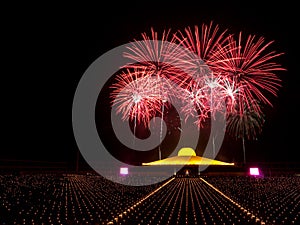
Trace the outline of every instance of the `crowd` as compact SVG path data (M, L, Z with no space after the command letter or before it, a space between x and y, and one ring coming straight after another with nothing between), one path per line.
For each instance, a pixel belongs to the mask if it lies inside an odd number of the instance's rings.
M15 175L0 175L0 224L112 224L128 224L132 225L139 224L173 224L227 224L244 224L300 224L300 177L294 176L268 177L261 178L244 176L213 176L191 177L172 177L166 181L145 186L133 186L116 183L97 175L59 174L35 174Z

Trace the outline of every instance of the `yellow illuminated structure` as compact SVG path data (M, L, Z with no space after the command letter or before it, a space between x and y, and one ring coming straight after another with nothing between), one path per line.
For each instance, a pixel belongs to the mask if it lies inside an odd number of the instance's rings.
M173 157L167 158L160 160L147 163L145 163L141 164L146 166L155 165L182 165L193 165L197 166L206 165L225 165L232 166L235 164L207 158L203 157L197 156L195 152L192 148L186 147L179 150L178 155Z

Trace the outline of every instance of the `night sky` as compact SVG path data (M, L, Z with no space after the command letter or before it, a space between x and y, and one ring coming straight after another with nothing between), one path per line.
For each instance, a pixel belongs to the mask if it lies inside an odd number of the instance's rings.
M13 6L7 9L7 17L1 22L5 24L1 29L5 57L2 72L2 110L5 114L2 118L4 138L0 154L0 159L9 159L44 160L61 162L65 161L70 162L74 161L78 150L73 134L72 123L72 106L74 93L81 77L90 64L100 56L111 49L140 37L141 32L150 32L151 26L159 32L170 28L175 31L190 26L199 25L213 21L223 29L228 29L235 33L242 31L246 34L252 34L265 37L266 41L275 41L271 48L276 51L286 53L280 57L280 62L288 71L278 73L283 82L277 98L272 99L273 107L266 107L266 120L262 133L256 141L246 141L247 157L248 161L269 161L299 162L297 157L299 134L299 72L298 57L297 16L294 12L297 7L293 4L279 5L262 5L258 2L241 3L237 4L201 3L175 2L166 3L144 2L135 1L127 4L115 2L109 6L99 5L66 5ZM241 142L227 141L220 157L225 160L237 160L238 156L236 152L241 153Z

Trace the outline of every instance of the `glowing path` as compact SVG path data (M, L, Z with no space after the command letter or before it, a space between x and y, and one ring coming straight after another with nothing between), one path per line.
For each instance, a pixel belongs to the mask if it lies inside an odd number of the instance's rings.
M258 222L260 221L261 223L259 224L265 224L265 222L261 221L258 217L253 214L248 210L243 207L239 204L234 201L219 190L212 185L202 178L199 179L201 180L216 191L217 192L223 196L223 197L227 199L232 203L240 208L243 212L247 213L247 216L250 216L251 218L255 218L255 221Z
M121 213L116 217L115 216L114 221L118 222L118 218L122 218L125 215L132 210L133 210L139 205L142 203L151 196L153 195L161 189L168 184L173 180L175 179L174 177L172 178L166 182L161 186L156 189L147 195L135 204L126 210ZM111 221L107 224L115 224L113 223L115 222Z
M205 180L201 178L172 178L158 188L153 191L123 212L113 218L108 224L139 224L143 225L150 224L170 224L174 225L187 224L239 224L248 225L257 224L264 225L266 223L246 209L231 199Z

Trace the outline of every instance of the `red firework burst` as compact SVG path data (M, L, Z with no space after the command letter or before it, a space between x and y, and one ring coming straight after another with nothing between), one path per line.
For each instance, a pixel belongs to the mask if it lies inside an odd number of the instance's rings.
M287 70L275 61L275 59L284 53L277 53L274 51L268 51L268 47L274 42L272 41L266 43L264 37L257 38L253 35L248 36L245 41L242 38L242 32L240 32L237 41L234 38L234 36L230 36L228 40L229 41L228 50L220 52L219 57L215 64L218 72L233 82L239 87L239 96L237 102L240 106L238 111L243 114L244 102L249 108L251 104L252 109L260 113L261 113L260 103L272 105L270 101L266 96L267 91L276 97L278 90L281 85L281 80L275 72Z
M193 29L190 27L185 28L183 32L179 31L174 35L179 44L189 50L186 54L180 55L180 62L182 63L181 67L185 68L189 75L194 77L201 78L206 75L210 73L215 68L215 64L219 59L218 54L219 56L220 52L227 51L228 39L227 30L220 31L219 26L211 21L209 25L203 23L200 30L196 24Z
M198 113L196 117L197 119L196 123L200 128L210 112L213 116L220 108L220 100L226 98L220 94L225 94L225 90L228 85L221 89L221 83L222 77L216 72L215 67L216 62L220 59L219 54L224 51L228 51L228 41L227 30L220 31L219 26L210 21L210 24L202 24L201 29L196 25L193 29L190 27L185 28L184 32L179 31L174 35L179 44L188 50L185 54L181 54L179 58L180 58L178 65L186 71L190 79L185 79L185 82L181 84L181 87L190 91L189 96L192 97L193 104L196 109L192 110L191 108L192 104L186 101L186 96L183 97L183 101L185 105L182 112L186 113L186 117L189 117L188 113L192 111ZM195 97L201 93L201 98Z
M170 35L171 30L163 30L161 37L152 27L150 36L145 32L141 34L141 40L136 39L127 47L128 51L124 52L124 57L134 60L137 63L133 65L126 65L126 67L147 67L148 71L153 71L152 73L166 77L172 76L178 72L176 66L176 62L178 59L179 55L183 53L183 49L179 45L175 44L176 40L174 36L172 38Z
M190 117L198 118L195 122L199 128L200 127L201 127L203 122L209 117L209 103L207 100L207 94L203 88L200 88L204 86L195 82L190 82L182 91L179 97L182 101L183 105L181 109L185 116L185 120L186 120Z
M244 40L241 31L237 37L227 33L227 30L220 31L219 26L212 23L208 25L203 24L200 29L195 25L194 30L188 26L183 32L178 31L171 36L170 30L164 31L160 37L151 27L151 34L142 33L142 41L134 40L123 55L137 62L126 66L126 72L118 76L117 83L113 85L115 89L113 93L114 103L118 105L117 112L123 114L123 119L131 119L136 118L145 124L149 123L149 119L159 111L163 117L165 102L172 102L172 98L179 98L183 103L182 111L185 115L186 119L191 116L196 118L196 123L200 128L209 114L213 118L216 112L223 112L228 121L230 133L234 132L249 136L251 132L262 126L260 115L262 113L261 104L267 104L272 105L266 94L270 93L276 96L282 80L274 73L285 70L280 64L276 63L276 59L283 54L267 50L274 41L266 42L264 38L250 35ZM248 122L257 118L257 122L250 123Z
M114 90L111 93L112 103L116 108L116 113L122 113L122 120L129 120L138 122L148 126L151 118L158 112L160 112L162 102L160 93L161 87L158 87L159 83L153 81L149 75L146 69L136 68L133 72L128 68L116 77L116 82L110 87Z
M160 104L155 104L154 111L159 112L163 120L165 108L179 96L178 87L188 79L182 69L178 68L177 64L179 60L179 55L184 54L185 49L175 43L176 41L175 37L170 37L170 30L164 30L161 36L151 27L151 34L142 33L141 40L134 39L134 41L127 47L127 51L124 52L124 56L137 62L133 64L125 65L125 68L135 69L144 68L147 72L147 82L151 83L147 88L155 92L156 100L160 102ZM123 111L123 113L128 113L127 111Z

